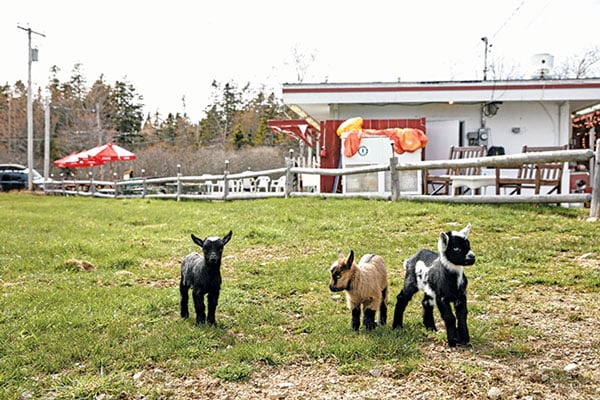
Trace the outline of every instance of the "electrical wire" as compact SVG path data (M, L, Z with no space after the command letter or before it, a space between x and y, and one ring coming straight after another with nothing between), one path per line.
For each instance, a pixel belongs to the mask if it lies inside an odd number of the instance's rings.
M495 38L498 34L508 23L518 12L524 4L526 0L522 0L520 4L515 8L511 14L498 29L492 36L492 38Z

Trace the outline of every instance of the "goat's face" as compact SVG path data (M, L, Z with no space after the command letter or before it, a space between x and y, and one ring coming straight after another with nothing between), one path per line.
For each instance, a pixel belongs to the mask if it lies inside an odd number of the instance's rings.
M350 254L346 260L341 250L338 250L338 259L334 262L330 268L331 278L329 286L330 290L334 292L337 292L345 290L350 289L351 281L351 271L350 271L354 261L354 254L351 249Z
M469 239L468 241L468 236L471 226L469 223L465 228L458 232L452 231L440 234L438 245L438 249L447 261L457 266L469 266L475 264L475 254L471 249Z
M220 263L224 246L228 243L232 236L232 231L231 231L222 238L214 236L210 236L203 240L197 237L193 234L191 235L192 239L197 245L201 247L205 258L207 263L213 264Z

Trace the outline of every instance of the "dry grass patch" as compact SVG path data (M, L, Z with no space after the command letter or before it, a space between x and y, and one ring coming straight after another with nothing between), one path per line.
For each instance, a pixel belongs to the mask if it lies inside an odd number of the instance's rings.
M524 326L517 337L501 336L496 331L511 332L502 326L490 326L490 339L469 348L450 349L446 345L441 332L429 334L421 349L424 359L416 369L404 375L400 364L387 364L363 373L345 374L340 372L338 363L333 359L313 361L298 361L279 366L267 365L254 369L248 380L237 382L229 382L213 377L208 370L200 370L182 378L160 376L159 380L154 379L155 372L148 372L145 384L159 385L175 399L401 399L591 399L600 398L600 298L598 293L581 293L562 288L541 287L537 288L519 288L508 295L490 298L487 314L481 317L484 323L499 321L509 326ZM515 355L498 349L520 347L525 350ZM480 323L476 319L471 322L476 329Z

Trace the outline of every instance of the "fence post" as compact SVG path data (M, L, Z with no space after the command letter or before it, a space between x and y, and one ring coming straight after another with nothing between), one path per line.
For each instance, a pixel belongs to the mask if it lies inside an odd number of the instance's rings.
M223 178L223 200L227 200L228 195L229 191L228 175L229 173L229 160L225 160L225 166Z
M182 188L181 183L181 165L179 164L177 164L177 184L176 200L179 201L180 201L181 189Z
M293 175L291 171L291 169L294 165L294 150L290 148L289 152L289 156L286 161L286 171L285 194L285 198L289 197L292 191L294 182L293 181Z
M398 164L398 157L394 156L390 158L390 169L391 197L391 201L395 201L399 200L400 196L400 185L399 176L398 172L396 168Z
M595 159L593 165L593 171L592 196L590 208L590 217L595 218L600 218L600 138L596 143L596 148Z
M90 191L92 198L95 194L95 185L93 177L93 173L91 170L89 174L90 176Z
M145 198L147 194L147 184L145 174L145 169L141 169L142 179L142 198ZM116 194L116 189L115 192Z

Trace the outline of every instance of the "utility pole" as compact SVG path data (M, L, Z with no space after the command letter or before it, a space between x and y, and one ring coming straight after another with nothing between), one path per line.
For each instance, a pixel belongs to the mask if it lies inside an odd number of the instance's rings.
M28 190L33 192L33 120L32 97L31 67L33 61L37 61L37 49L34 57L32 50L31 43L31 37L32 33L45 37L44 34L34 31L30 27L25 28L18 25L17 27L27 32L28 36L28 78L27 101L27 152L28 164L27 166L29 171L28 176Z
M487 79L487 75L488 67L487 60L489 47L491 47L491 43L490 45L487 37L482 37L481 39L484 43L485 48L484 49L484 63L483 76L483 80L486 81Z
M44 191L45 193L48 185L50 164L50 98L47 96L45 100L45 118L44 141Z

